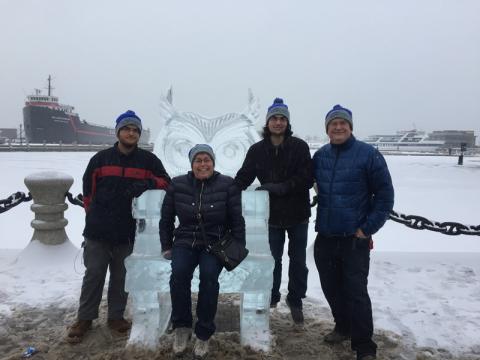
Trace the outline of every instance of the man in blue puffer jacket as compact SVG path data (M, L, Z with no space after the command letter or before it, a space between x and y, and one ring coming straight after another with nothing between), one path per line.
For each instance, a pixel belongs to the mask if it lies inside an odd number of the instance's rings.
M318 205L315 231L319 232L315 241L314 256L324 294L331 308L335 323L335 329L324 337L325 342L337 343L351 338L351 349L356 351L358 360L375 359L377 345L372 341L373 329L372 310L367 288L370 254L372 246L372 237L384 224L393 207L394 193L391 177L386 163L383 157L374 147L356 139L352 134L353 127L352 112L338 104L326 114L325 125L331 143L324 146L315 153L313 159L315 181L318 188Z

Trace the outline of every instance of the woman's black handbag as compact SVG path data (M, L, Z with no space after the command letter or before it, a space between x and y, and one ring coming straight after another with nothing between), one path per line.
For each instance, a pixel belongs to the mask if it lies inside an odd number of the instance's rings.
M207 251L217 257L226 269L227 271L231 271L237 267L247 256L249 252L244 246L235 240L229 230L223 238L216 242L207 246Z
M217 258L225 268L227 271L231 271L237 267L248 255L249 251L245 246L235 240L230 231L227 231L223 238L213 243L208 243L205 232L204 226L201 215L197 213L197 216L204 241L207 245L206 250Z

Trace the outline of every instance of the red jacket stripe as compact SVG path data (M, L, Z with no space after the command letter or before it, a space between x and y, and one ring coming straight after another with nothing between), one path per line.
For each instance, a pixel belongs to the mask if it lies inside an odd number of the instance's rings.
M150 178L151 174L151 171L143 169L137 168L125 168L124 172L124 176L129 178L140 179L146 179Z
M122 176L123 170L124 168L120 166L103 166L95 170L95 172L98 172L98 177L113 176Z
M167 189L168 187L168 183L164 178L158 177L152 175L152 178L155 182L155 188L158 189Z
M84 208L86 212L88 212L91 201L91 197L89 196L84 196L83 199Z

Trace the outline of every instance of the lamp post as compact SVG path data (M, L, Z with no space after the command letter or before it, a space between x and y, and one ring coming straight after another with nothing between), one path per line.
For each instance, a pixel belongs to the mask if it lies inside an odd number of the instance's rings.
M466 152L467 143L461 143L460 146L460 154L458 160L458 165L463 165L463 159L465 150Z

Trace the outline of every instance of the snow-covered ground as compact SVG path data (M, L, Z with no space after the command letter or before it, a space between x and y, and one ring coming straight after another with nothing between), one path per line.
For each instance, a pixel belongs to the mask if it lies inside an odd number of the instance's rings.
M374 237L375 247L373 252L369 287L373 305L376 330L388 330L398 334L406 344L446 349L455 354L480 354L480 236L449 236L427 231L413 230L389 220L384 228ZM84 219L83 208L70 205L64 216L70 221L66 230L71 242L61 246L51 248L47 251L36 242L29 243L33 230L29 224L34 215L30 210L30 201L0 215L0 295L0 320L7 317L18 305L25 304L41 308L53 304L75 305L78 300L83 268L79 249ZM439 221L455 221L467 224L480 225L480 158L466 158L464 167L456 165L457 159L453 157L387 156L395 188L395 210L407 214L415 214ZM54 170L70 174L75 180L70 191L74 194L81 192L81 177L92 153L0 153L0 165L3 171L0 199L18 191L28 191L23 183L24 176L39 171ZM311 252L315 235L312 220L309 236L309 284L308 297L320 307L327 306L320 287L318 276ZM286 270L282 287L286 289ZM327 314L323 320L331 321Z

